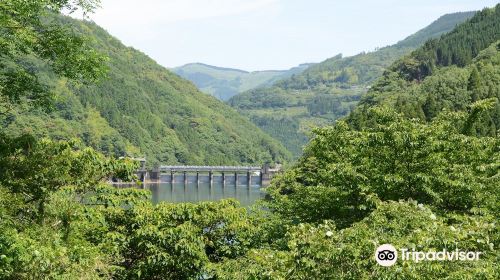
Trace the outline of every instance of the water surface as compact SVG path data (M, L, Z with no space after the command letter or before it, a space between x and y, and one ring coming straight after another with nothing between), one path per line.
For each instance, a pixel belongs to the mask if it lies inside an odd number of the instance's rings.
M257 200L263 198L263 193L260 185L259 176L252 176L251 185L248 185L247 175L239 175L237 184L234 176L227 176L224 183L221 175L214 175L212 184L210 184L208 176L200 176L198 184L196 176L187 175L187 184L185 184L183 175L176 175L174 179L174 183L170 183L170 176L161 176L159 182L155 182L145 183L142 188L150 190L152 194L152 200L155 204L162 201L178 203L183 202L217 201L221 199L230 198L234 198L240 202L242 206L247 206L251 205Z

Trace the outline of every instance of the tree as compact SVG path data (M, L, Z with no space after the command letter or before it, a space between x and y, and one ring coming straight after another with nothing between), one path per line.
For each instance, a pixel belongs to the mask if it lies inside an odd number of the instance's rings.
M498 272L496 261L498 253L494 246L499 240L498 230L494 225L495 215L473 216L442 216L434 212L428 207L415 201L391 201L389 202L377 202L375 210L362 220L343 230L338 230L331 221L324 221L317 225L301 224L290 228L286 236L286 248L280 249L263 248L251 250L243 257L212 266L216 279L270 279L416 279L495 279ZM403 260L399 256L395 265L390 267L384 267L377 264L374 257L375 250L380 244L393 244L397 249L406 248L412 250L427 252L446 250L453 253L458 247L460 251L482 252L480 260L467 262L451 261L428 261L416 262L409 260Z
M293 222L308 222L317 223L327 219L333 219L338 227L345 227L363 218L372 211L374 197L383 201L405 199L412 199L428 205L437 211L467 213L482 209L486 211L497 211L495 201L499 182L498 169L500 163L499 138L478 138L462 134L463 130L480 120L482 111L488 111L492 106L478 103L473 114L457 113L446 113L428 125L416 119L409 120L384 108L372 109L368 117L375 122L371 127L361 131L354 130L341 121L334 126L315 130L315 136L305 149L304 155L295 166L289 170L268 189L272 202L268 205L272 210Z
M0 130L0 279L52 279L56 278L75 279L94 279L110 273L111 269L101 265L107 262L105 255L96 247L79 237L81 232L74 229L81 225L82 207L79 201L107 176L115 175L130 180L135 164L106 158L90 149L79 150L73 143L44 141L39 141L28 135L15 138L8 137ZM16 0L0 1L0 116L8 115L13 108L35 107L50 109L53 98L50 88L41 82L37 74L39 64L32 61L41 60L56 74L77 82L92 81L104 74L103 57L86 45L85 40L69 30L49 21L46 15L59 12L63 8L71 10L80 8L85 12L92 11L98 0L34 0L30 1ZM67 195L73 191L75 195Z
M38 68L36 63L32 63L33 58L45 61L56 74L69 78L75 81L94 81L105 73L104 62L106 58L87 45L85 39L77 35L70 29L59 25L49 20L48 14L57 13L62 9L73 10L80 9L85 13L91 12L99 4L99 0L35 0L31 1L17 0L4 0L0 4L0 114L6 114L12 107L21 103L48 108L52 100L52 94L48 87L40 81L37 75Z
M68 186L76 188L79 193L85 194L105 179L115 176L127 181L134 179L133 174L136 164L130 160L122 160L108 159L89 148L83 148L75 142L55 142L47 140L38 140L28 135L12 139L5 137L0 137L0 186L4 186L11 193L21 196L26 208L21 212L31 215L41 223L45 215L45 205L52 194Z
M109 176L115 176L124 180L131 180L137 165L129 161L109 159L89 148L81 149L75 143L55 142L24 137L5 142L5 138L1 138L0 151L0 279L97 279L101 277L109 278L113 271L110 258L102 244L93 244L89 237L100 223L92 213L97 204L107 202L107 206L126 207L136 204L146 197L146 193L135 189L119 190L102 183ZM102 199L106 194L106 200Z
M492 100L477 103L474 107L475 113L442 113L433 121L428 123L415 119L409 120L391 110L384 108L373 108L367 116L374 122L373 126L358 130L350 129L345 122L338 122L335 126L315 130L316 135L306 148L304 155L297 164L275 180L268 190L269 199L265 204L276 216L278 230L272 242L250 250L242 257L210 265L211 273L218 279L424 279L428 278L457 279L481 278L494 279L498 273L496 262L499 252L494 248L500 237L494 222L499 210L497 206L500 163L499 138L469 136L461 133L471 122L478 121L481 114L491 109ZM376 247L387 243L411 250L427 252L446 250L450 252L458 248L462 251L481 252L483 256L478 261L463 263L455 261L431 261L417 262L398 258L395 266L383 267L376 263L374 255Z
M467 90L472 92L471 98L473 102L474 102L478 101L480 97L478 92L480 87L481 82L480 77L478 70L474 67L472 70L468 80L467 89Z

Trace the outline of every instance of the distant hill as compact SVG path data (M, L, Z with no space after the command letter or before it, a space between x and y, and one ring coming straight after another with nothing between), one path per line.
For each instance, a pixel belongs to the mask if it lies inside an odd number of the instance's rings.
M0 119L3 130L14 135L29 132L39 136L56 139L81 138L84 143L105 153L117 156L146 156L149 163L217 165L258 164L268 162L285 161L291 157L284 147L230 107L217 99L201 92L191 83L161 66L140 51L127 47L94 23L76 20L66 17L58 17L53 19L59 24L69 27L90 38L92 46L109 57L107 78L96 85L77 85L68 83L65 79L58 79L51 73L42 71L38 78L50 85L57 96L57 101L52 112L15 112L6 119ZM44 65L41 61L30 62Z
M288 70L272 70L248 72L243 70L213 66L201 63L192 63L171 69L178 75L192 82L202 91L216 97L221 100L226 100L239 93L256 88L261 87L269 86L278 80L288 78L295 74L299 74L312 64L302 64Z
M301 73L277 82L271 87L254 89L235 96L228 101L231 105L247 116L258 126L280 141L296 156L300 155L303 146L308 140L308 133L312 127L330 124L339 118L346 116L356 105L374 81L379 78L394 61L421 46L426 40L439 37L473 16L476 12L462 12L444 15L423 29L401 41L391 46L384 47L372 52L364 53L349 57L338 55L322 62L311 66Z

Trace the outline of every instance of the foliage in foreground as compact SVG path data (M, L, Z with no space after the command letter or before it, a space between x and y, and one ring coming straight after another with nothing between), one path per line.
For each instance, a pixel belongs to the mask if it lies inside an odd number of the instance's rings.
M235 201L211 202L196 204L166 204L152 205L147 191L132 189L115 189L102 181L110 175L130 181L132 172L137 166L131 162L106 158L89 148L81 149L69 143L44 140L38 142L26 142L22 147L17 140L0 146L0 166L2 171L0 185L0 279L95 279L100 278L131 279L142 277L148 279L190 279L199 277L209 262L218 262L225 258L233 258L244 254L249 247L257 246L260 234L255 220L249 218L246 208L239 208Z
M9 112L20 105L49 106L54 94L39 77L37 73L45 67L44 71L50 70L59 75L75 81L83 82L94 81L103 76L106 70L104 65L105 57L89 46L86 39L76 34L69 28L59 25L52 20L48 20L47 16L58 12L64 8L69 10L80 9L84 12L91 12L99 2L98 0L81 0L77 1L61 0L27 1L19 0L5 0L0 2L0 116ZM44 67L39 67L26 58L35 58L45 61Z
M433 279L498 279L498 212L500 156L499 136L478 138L474 132L476 122L487 115L497 101L489 99L473 103L469 113L445 113L429 123L406 119L389 111L372 111L370 127L357 132L341 122L333 127L320 130L297 165L275 181L266 206L270 211L249 211L232 201L210 202L195 204L151 204L146 191L131 189L118 189L106 185L105 180L112 176L133 181L132 171L137 167L131 161L108 158L75 142L40 140L27 136L12 138L0 132L0 279L341 279ZM459 249L484 252L481 260L476 262L399 262L391 268L383 268L375 264L373 250L382 243L421 250ZM79 48L69 57L59 57L60 45L46 44L55 56L46 56L35 51L29 53L54 64L54 71L71 79L91 79L102 69L91 56L85 61L86 48ZM36 84L14 78L16 84L0 84L1 110L44 103L45 91L37 91ZM56 10L69 3L92 6L96 1L9 1L0 2L0 11L21 7L26 15L37 15L49 4ZM19 49L22 42L3 40L6 34L15 39L22 34L0 33L0 45ZM89 67L82 77L71 75L81 64ZM0 59L16 62L9 52L1 48ZM9 23L10 14L0 16L0 23ZM32 31L40 31L38 23L22 17L35 27ZM64 32L55 37L70 41ZM9 76L2 72L0 76L1 83ZM19 68L14 72L23 75L25 69Z
M500 154L499 138L479 138L461 134L459 128L469 122L470 114L448 113L429 124L407 119L385 110L374 112L380 126L366 131L353 131L342 122L331 128L320 129L297 165L275 181L269 190L270 198L266 205L271 212L250 211L231 201L178 204L161 203L153 206L146 191L132 189L118 189L101 184L103 178L113 173L130 180L131 163L106 158L92 150L62 142L40 141L21 146L14 141L3 144L0 163L4 171L0 185L0 279L64 279L68 278L103 279L367 279L426 279L438 277L446 279L495 279L499 272L497 267L499 234L497 225ZM479 262L424 262L400 261L390 269L379 266L373 258L374 248L383 243L422 251L446 249L452 251L456 249L483 252ZM19 166L34 167L34 173L22 172L30 175L9 177Z
M375 210L362 220L345 229L338 230L331 221L325 221L318 225L300 224L291 228L286 235L287 242L285 248L275 249L261 248L252 250L243 258L228 261L213 268L219 279L425 279L496 279L500 272L497 266L499 234L495 217L490 215L464 216L459 215L441 216L433 212L427 207L414 201L404 202L378 202ZM452 251L456 249L483 252L481 260L476 262L425 262L399 261L393 267L383 267L377 264L374 257L375 250L380 244L392 243L396 248L405 248L421 251L437 251L445 249Z
M500 141L498 137L476 137L462 134L490 110L494 103L485 101L474 104L471 114L461 113L445 113L429 124L416 119L409 120L386 109L373 109L369 118L375 123L373 127L360 131L350 128L345 122L338 122L335 126L316 130L316 136L306 148L303 156L295 167L288 171L269 190L273 201L271 209L294 221L320 222L324 219L334 219L338 226L342 227L362 218L371 211L373 197L384 200L414 199L440 211L449 211L465 213L482 210L497 211L497 200L500 182L498 171L500 167Z
M147 192L133 189L117 189L107 185L106 180L112 176L130 182L137 167L131 160L109 158L74 141L53 141L46 139L37 139L31 135L9 136L2 126L0 133L0 279L135 279L139 278L160 279L195 279L203 275L206 263L243 255L247 248L256 244L261 233L256 232L256 220L248 218L246 209L240 208L233 202L173 205L169 204L152 205ZM97 0L68 1L63 0L31 1L8 0L0 3L0 115L8 122L20 112L49 109L53 101L53 90L40 77L40 72L53 71L43 78L67 78L69 82L92 82L103 73L102 57L86 45L84 38L70 29L63 29L51 20L59 18L52 15L62 8L92 10ZM70 110L61 110L68 118L75 117Z
M275 181L268 191L271 199L265 204L278 218L280 227L287 228L267 246L253 249L244 257L211 266L221 279L476 279L497 279L500 272L497 266L499 256L498 247L500 236L497 223L499 212L498 204L500 180L500 138L467 136L461 132L493 107L485 101L475 104L469 113L445 113L429 124L415 119L409 120L387 109L373 109L370 116L377 125L362 131L352 130L342 121L334 126L315 130L316 136L306 148L304 155L296 165ZM398 261L396 265L389 268L378 266L373 253L378 246L386 243L392 244L397 248L405 248L421 251L459 250L483 252L480 262L428 262Z

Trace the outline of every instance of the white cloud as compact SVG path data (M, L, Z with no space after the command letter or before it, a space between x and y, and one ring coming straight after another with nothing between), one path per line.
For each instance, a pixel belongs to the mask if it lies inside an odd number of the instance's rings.
M114 26L149 25L169 23L181 21L196 20L216 17L238 15L257 11L271 7L276 4L279 0L168 0L164 1L156 0L144 0L140 1L134 0L103 0L101 9L97 10L96 13L90 16L96 22L108 27Z

